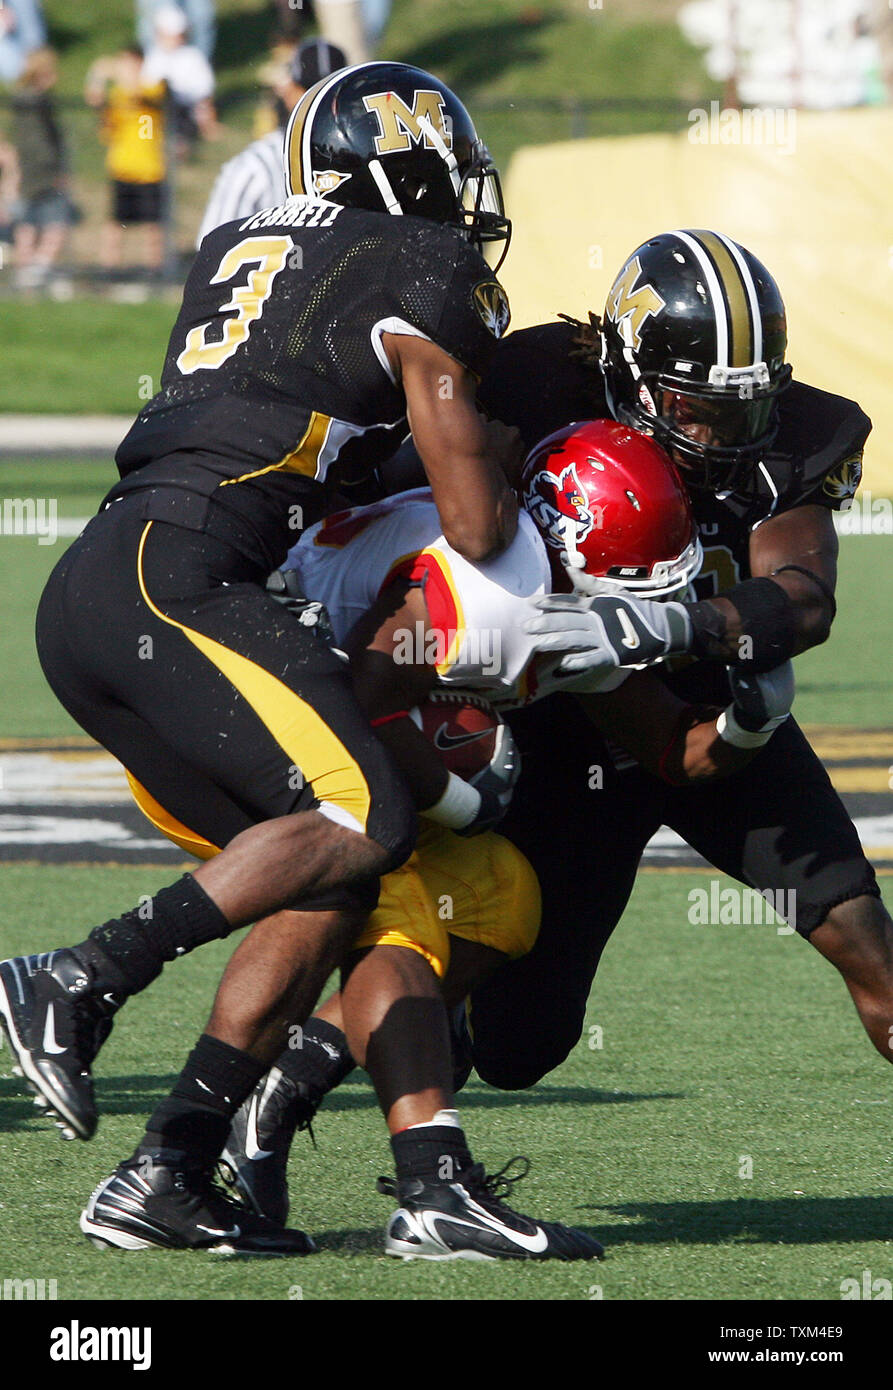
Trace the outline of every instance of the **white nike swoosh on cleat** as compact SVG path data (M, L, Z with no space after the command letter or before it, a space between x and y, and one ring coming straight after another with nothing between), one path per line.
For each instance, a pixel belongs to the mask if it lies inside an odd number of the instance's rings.
M48 1053L55 1054L62 1054L68 1051L66 1047L58 1045L55 1034L54 1006L51 1002L47 1009L43 1041L44 1050Z
M273 1151L267 1151L260 1148L258 1138L257 1123L258 1099L256 1093L251 1100L247 1123L245 1147L246 1156L249 1160L256 1161L273 1155Z
M205 1232L213 1236L229 1238L238 1238L241 1234L241 1230L238 1225L229 1230L216 1229L206 1227L196 1222L196 1228Z
M423 1223L438 1240L444 1243L437 1226L438 1221L447 1221L455 1227L466 1227L471 1230L480 1231L482 1227L500 1234L531 1254L542 1253L548 1248L548 1235L542 1228L538 1227L535 1235L526 1235L510 1228L503 1224L490 1220L484 1220L477 1222L464 1221L459 1217L438 1213L422 1213Z

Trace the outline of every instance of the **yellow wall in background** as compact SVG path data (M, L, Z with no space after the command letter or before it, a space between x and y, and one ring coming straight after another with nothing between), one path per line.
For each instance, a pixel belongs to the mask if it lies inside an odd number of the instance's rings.
M796 113L775 129L777 143L693 143L688 132L569 142L521 150L513 157L507 176L506 204L514 223L512 248L500 276L511 299L514 329L550 319L561 311L584 317L588 307L600 312L614 274L637 244L659 231L689 227L716 227L751 249L777 278L787 305L791 361L798 379L857 399L875 423L867 451L863 486L877 495L893 495L893 108L829 113ZM726 135L745 133L725 126Z

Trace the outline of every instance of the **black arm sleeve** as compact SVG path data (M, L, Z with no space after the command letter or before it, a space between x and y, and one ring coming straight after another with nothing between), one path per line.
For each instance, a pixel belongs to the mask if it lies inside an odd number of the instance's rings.
M725 649L726 620L721 610L709 600L686 605L692 625L691 654L703 659L721 661L725 664L745 667L757 674L771 670L792 657L796 635L796 625L793 605L786 592L769 578L761 577L744 581L718 595L733 604L740 615L742 630L736 653L731 654Z

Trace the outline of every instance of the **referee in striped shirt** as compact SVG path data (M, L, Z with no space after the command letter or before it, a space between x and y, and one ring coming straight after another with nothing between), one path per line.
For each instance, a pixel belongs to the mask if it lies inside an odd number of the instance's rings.
M286 79L276 90L281 120L279 127L251 143L240 153L223 165L213 187L196 240L197 247L212 229L227 222L248 217L263 209L280 205L287 199L283 157L284 129L291 111L308 88L347 63L341 49L317 37L301 44L286 70Z

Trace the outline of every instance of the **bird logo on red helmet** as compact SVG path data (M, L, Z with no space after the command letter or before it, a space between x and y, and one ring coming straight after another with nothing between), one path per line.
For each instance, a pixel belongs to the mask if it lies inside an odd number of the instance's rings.
M684 589L700 568L702 553L687 493L669 456L651 437L609 419L575 423L541 441L526 458L522 481L525 507L546 545L556 589L576 588L588 593L619 589L663 598Z
M588 504L587 495L577 475L575 465L572 463L558 473L547 469L537 472L530 478L525 491L525 506L535 520L547 543L559 547L564 547L568 521L575 524L577 541L583 540L600 521ZM603 508L597 508L598 512L603 514Z

